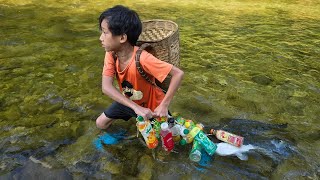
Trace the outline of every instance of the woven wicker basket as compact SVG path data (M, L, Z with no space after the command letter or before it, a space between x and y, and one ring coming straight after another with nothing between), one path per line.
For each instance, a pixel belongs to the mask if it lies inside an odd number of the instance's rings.
M156 57L161 60L169 63L175 66L180 67L179 52L179 36L178 25L172 21L155 19L156 20L148 20L142 22L142 32L138 40L137 45L140 45L144 43L149 43L152 48L147 51L151 53Z

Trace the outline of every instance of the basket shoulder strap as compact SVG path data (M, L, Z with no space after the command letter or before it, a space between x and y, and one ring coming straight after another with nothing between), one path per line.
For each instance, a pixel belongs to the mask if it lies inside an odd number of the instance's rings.
M114 66L116 72L116 66L117 56L115 52L113 50L112 52L112 56L114 61ZM116 77L118 78L118 74L119 73L115 72Z
M148 82L155 86L157 86L149 77L142 67L140 63L140 58L142 51L146 48L150 46L150 44L146 43L145 43L141 45L137 51L135 57L135 61L137 69L141 76Z

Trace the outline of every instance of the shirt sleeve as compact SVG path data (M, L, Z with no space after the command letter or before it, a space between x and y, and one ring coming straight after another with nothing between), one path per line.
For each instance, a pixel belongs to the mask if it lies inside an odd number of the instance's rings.
M106 52L104 61L103 72L102 70L102 75L107 76L114 77L115 73L116 73L115 64L115 60L114 60L111 52Z
M151 54L145 51L144 50L141 54L140 59L140 63L143 69L149 74L156 78L158 81L163 82L164 80L170 72L173 66L173 65L166 62L160 60L155 57Z

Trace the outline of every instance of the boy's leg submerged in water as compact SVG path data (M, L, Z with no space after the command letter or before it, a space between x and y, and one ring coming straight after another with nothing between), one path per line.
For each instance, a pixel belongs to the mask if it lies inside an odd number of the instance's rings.
M96 120L96 125L99 129L104 130L106 130L109 126L110 128L110 126L114 120L115 119L113 119L106 117L105 113L102 113Z
M117 102L113 102L96 120L96 124L99 129L104 130L105 130L110 127L111 124L117 119L122 119L126 121L128 121L131 117L135 117L137 116L133 110L132 109Z

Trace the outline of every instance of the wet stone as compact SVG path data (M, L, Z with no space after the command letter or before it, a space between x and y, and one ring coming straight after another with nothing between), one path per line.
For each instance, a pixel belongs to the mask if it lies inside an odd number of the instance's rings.
M273 81L273 79L265 75L257 75L255 76L254 76L251 78L253 82L254 82L261 85L268 85L272 83Z
M103 170L111 173L112 174L118 174L122 172L122 167L121 163L118 162L105 160L105 163L103 167Z
M11 107L4 113L5 117L9 120L19 120L21 116L20 110L17 106L13 106Z
M63 169L52 169L44 167L41 164L35 163L30 160L25 165L20 168L19 168L12 172L11 173L9 176L10 177L9 179L13 178L14 179L66 179L64 180L72 179L72 176L67 170Z
M49 107L44 110L44 112L51 114L55 112L56 111L60 110L63 106L63 102L59 102L55 104L53 104Z
M138 168L140 172L138 176L139 179L151 179L152 177L152 171L154 164L152 157L151 157L147 155L143 155L140 159L138 166Z

